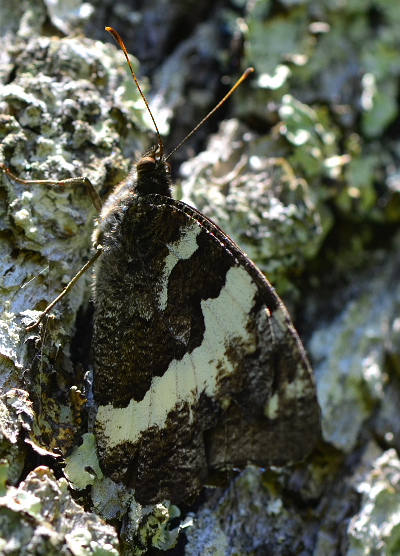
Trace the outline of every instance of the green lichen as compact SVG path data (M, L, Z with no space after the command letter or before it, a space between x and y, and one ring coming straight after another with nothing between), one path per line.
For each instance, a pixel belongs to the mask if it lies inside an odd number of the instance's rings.
M400 498L399 480L400 474L400 463L395 450L388 450L372 462L372 469L357 477L357 489L362 497L360 510L352 519L348 527L349 546L345 556L376 556L380 555L395 556L399 554L400 544L400 516L399 512Z
M96 479L100 481L103 477L98 460L95 447L95 438L93 434L86 433L82 435L82 445L74 447L74 448L70 456L65 459L66 464L64 472L68 480L78 489L83 490L89 485L93 485Z

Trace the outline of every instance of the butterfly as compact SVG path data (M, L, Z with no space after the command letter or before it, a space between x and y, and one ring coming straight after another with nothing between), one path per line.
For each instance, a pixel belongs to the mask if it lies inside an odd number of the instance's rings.
M104 247L95 272L94 298L95 306L93 347L94 361L94 393L98 408L95 429L99 457L104 473L117 482L123 482L135 489L135 498L144 505L169 499L174 503L193 497L214 473L228 468L242 468L250 464L261 466L282 466L303 459L313 447L319 434L319 411L312 373L302 345L284 306L265 277L232 240L214 223L197 210L171 197L169 167L155 147L140 160L127 179L109 199L103 208L95 240Z
M96 254L61 294L42 314L39 321L69 289L91 264L95 264L93 294L95 309L92 346L94 363L93 390L97 411L94 428L100 465L105 476L133 488L136 500L143 505L169 500L174 503L192 499L205 484L213 483L216 477L228 470L254 465L262 467L287 465L304 459L314 446L320 434L320 414L312 372L303 347L286 309L269 282L249 258L217 225L196 209L172 197L170 167L160 142L145 153L133 167L127 178L119 184L103 206L91 183L83 178L71 178L70 183L84 183L100 215L92 238ZM125 48L115 30L107 28L121 45L129 63Z
M320 433L320 415L312 372L303 347L283 304L268 281L241 249L213 222L200 212L172 197L170 168L160 142L141 157L128 176L104 204L93 240L104 249L96 264L94 288L95 311L93 344L94 362L94 394L98 406L95 430L99 458L104 473L117 482L122 482L134 488L136 499L143 504L155 503L167 499L174 503L191 498L214 476L231 468L243 468L250 464L262 467L281 466L301 460L311 451ZM121 45L119 36L110 31Z

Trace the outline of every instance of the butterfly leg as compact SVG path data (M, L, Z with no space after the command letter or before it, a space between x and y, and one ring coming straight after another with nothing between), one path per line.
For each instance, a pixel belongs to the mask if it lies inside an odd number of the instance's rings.
M37 320L31 325L26 327L25 331L29 331L35 328L51 310L72 288L78 280L95 262L103 252L103 248L101 245L97 245L97 250L95 254L79 271L72 279L58 297L53 300L39 316Z
M101 200L97 192L88 178L84 177L76 177L58 181L52 180L28 180L22 179L16 176L2 163L0 163L0 170L13 181L26 185L58 185L62 188L69 185L84 185L95 209L100 213L102 206ZM102 246L98 244L96 253L79 271L72 279L58 297L53 300L39 316L37 320L31 325L26 328L27 331L31 330L36 327L51 310L72 288L79 278L91 267L101 254L103 250Z
M48 179L44 180L28 180L22 179L16 176L2 163L0 163L0 170L2 171L12 180L25 185L33 184L38 185L59 185L62 189L66 186L71 185L84 185L95 209L99 214L102 207L102 203L99 195L89 179L85 177L75 177L57 181Z

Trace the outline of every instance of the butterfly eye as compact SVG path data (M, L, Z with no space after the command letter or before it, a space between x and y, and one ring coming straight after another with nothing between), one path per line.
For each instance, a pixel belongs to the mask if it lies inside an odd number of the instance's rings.
M137 170L141 172L143 171L145 172L150 171L154 169L156 163L153 157L143 157L138 161L137 166Z

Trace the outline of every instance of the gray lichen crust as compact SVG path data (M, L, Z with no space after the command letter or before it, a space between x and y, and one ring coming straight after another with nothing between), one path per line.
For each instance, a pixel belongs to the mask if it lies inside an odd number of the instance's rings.
M113 556L117 556L119 543L115 529L93 513L86 512L72 499L66 479L56 479L53 472L46 467L41 466L32 471L18 487L10 487L0 498L1 533L0 538L0 549L3 554L14 552L30 554L35 554L39 550L49 556L64 554L90 554L103 553Z
M316 253L324 237L320 222L320 215L312 200L313 196L309 190L306 181L297 178L290 164L281 155L281 146L269 137L259 138L237 120L230 120L222 123L217 134L212 136L206 149L199 156L184 163L181 168L183 179L181 185L183 200L193 204L207 216L217 222L221 228L239 244L281 293L287 288L287 273L294 269L299 272Z

